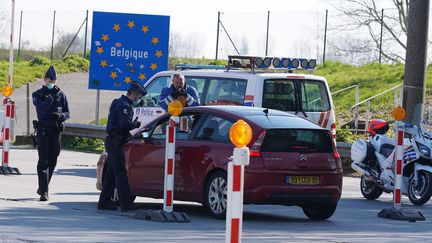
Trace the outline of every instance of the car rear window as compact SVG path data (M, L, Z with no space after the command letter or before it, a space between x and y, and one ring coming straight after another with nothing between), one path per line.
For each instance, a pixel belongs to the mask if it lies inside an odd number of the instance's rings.
M299 152L306 153L310 152L321 153L330 153L333 151L332 147L332 143L330 133L326 130L300 129L271 129L266 131L266 135L261 148L261 151L266 152Z

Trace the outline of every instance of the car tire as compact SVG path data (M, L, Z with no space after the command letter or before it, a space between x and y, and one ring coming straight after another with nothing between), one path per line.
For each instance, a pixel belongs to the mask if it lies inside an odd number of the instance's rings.
M204 193L203 204L207 209L212 216L220 219L224 219L226 214L227 200L227 174L223 171L218 171L213 173L206 182L204 186Z
M380 197L383 192L383 189L377 186L375 182L373 181L366 180L364 176L362 176L361 179L360 184L360 188L361 192L364 197L365 198L369 200L374 200Z
M325 220L331 217L334 213L337 207L337 204L319 204L317 205L308 205L302 206L302 209L305 215L312 220Z

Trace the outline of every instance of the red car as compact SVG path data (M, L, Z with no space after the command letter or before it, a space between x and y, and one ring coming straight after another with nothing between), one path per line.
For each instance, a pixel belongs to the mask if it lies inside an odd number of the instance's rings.
M303 118L280 111L270 109L239 106L198 106L184 109L180 117L180 123L176 133L175 168L175 186L174 199L202 203L214 217L225 218L227 177L227 164L234 148L229 139L230 126L239 119L245 120L252 127L253 135L250 145L250 164L245 167L244 204L272 204L300 206L309 219L323 220L332 216L340 199L342 187L342 168L340 158L330 132ZM148 125L149 130L145 130L124 146L127 172L132 195L156 198L163 198L165 145L165 131L169 114L160 117Z

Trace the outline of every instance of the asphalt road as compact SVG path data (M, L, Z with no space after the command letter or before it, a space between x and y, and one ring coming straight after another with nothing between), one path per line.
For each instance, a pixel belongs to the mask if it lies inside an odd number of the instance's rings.
M96 106L96 90L92 90L88 89L88 73L70 73L68 74L58 75L57 85L61 88L66 95L68 99L71 117L67 122L80 123L86 124L95 120ZM15 135L21 135L26 134L27 130L27 94L26 86L22 86L14 91L12 98L15 102L16 106L16 112ZM126 92L116 91L112 91L100 90L100 100L99 117L102 118L107 117L109 106L114 98L116 98ZM43 84L43 80L39 80L29 85L29 91L30 127L30 133L32 130L31 120L37 119L35 109L32 103L31 96L32 92L40 88Z
M95 187L97 154L62 151L50 190L50 202L39 202L36 193L37 184L36 167L37 151L30 149L13 149L11 153L10 166L17 167L22 171L23 175L0 175L0 242L224 242L225 221L212 218L208 215L203 207L195 203L175 202L173 210L187 213L191 219L191 223L162 223L133 219L135 212L108 212L95 210L99 194ZM422 212L428 220L420 222L395 221L376 217L379 210L393 206L391 195L387 194L374 202L363 199L358 188L359 178L344 177L343 195L335 214L328 221L311 221L304 216L300 208L268 205L244 205L243 242L432 242L432 202L418 208L410 205L408 199L404 197L404 207L416 209ZM148 198L138 198L137 200L145 209L162 209L162 201Z

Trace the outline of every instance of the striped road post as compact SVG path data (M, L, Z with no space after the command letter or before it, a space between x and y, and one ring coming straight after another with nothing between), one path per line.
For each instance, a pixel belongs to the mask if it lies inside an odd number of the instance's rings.
M173 202L174 180L175 156L175 134L176 126L179 122L179 116L171 116L168 124L166 128L166 139L165 162L165 169L164 192L164 201L163 210L166 212L173 212Z
M393 207L396 209L400 209L402 204L401 201L401 193L402 173L402 169L403 149L404 131L404 127L403 122L399 121L396 121L396 136L397 144L395 152L394 175L395 173L395 183L393 195Z
M243 200L244 176L244 166L249 165L250 157L249 148L245 145L248 145L252 137L252 129L244 120L239 120L233 124L230 130L230 141L236 146L233 151L232 161L228 162L227 189L227 197L226 220L226 234L225 243L237 243L241 242L242 230Z

